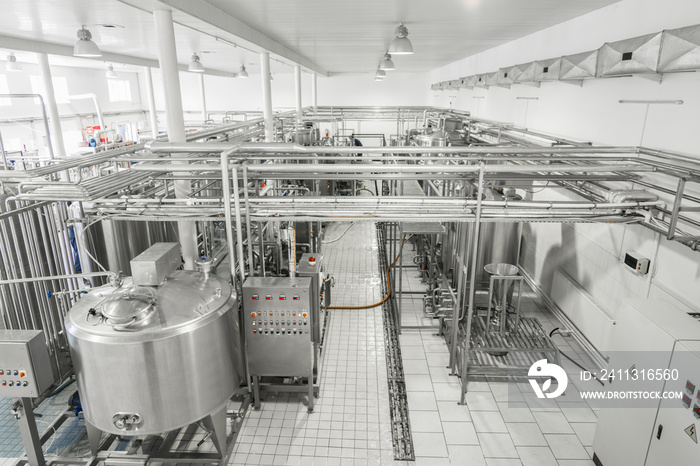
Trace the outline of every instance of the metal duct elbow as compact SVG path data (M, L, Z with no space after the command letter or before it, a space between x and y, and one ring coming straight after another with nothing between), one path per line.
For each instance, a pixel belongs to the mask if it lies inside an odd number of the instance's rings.
M653 202L659 199L658 195L644 190L612 190L605 194L606 200L611 203L643 202Z

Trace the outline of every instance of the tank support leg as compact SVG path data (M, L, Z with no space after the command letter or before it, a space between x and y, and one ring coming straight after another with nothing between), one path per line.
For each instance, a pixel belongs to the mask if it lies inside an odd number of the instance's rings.
M31 466L45 466L46 462L42 450L42 446L35 419L32 402L30 398L17 398L12 400L14 401L13 411L18 421L21 436L26 451L28 464Z
M252 375L253 393L253 406L256 410L260 409L260 381L259 376L255 375L253 377Z
M224 460L226 455L227 450L226 419L227 406L225 404L224 406L212 414L204 418L203 423L206 428L213 432L211 438L217 450Z
M85 421L89 444L92 455L96 456L98 452L102 433L103 432L91 424L89 422Z

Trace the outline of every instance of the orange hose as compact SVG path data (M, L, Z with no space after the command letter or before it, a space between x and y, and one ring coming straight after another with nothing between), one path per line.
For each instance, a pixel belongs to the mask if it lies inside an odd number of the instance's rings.
M406 235L404 235L402 239L401 248L398 254L392 263L387 267L386 272L388 291L387 295L379 302L374 304L363 306L330 306L326 309L345 309L358 310L374 308L383 304L389 299L392 293L391 280L390 282L389 273L391 267L393 267L401 256L403 246L406 240Z

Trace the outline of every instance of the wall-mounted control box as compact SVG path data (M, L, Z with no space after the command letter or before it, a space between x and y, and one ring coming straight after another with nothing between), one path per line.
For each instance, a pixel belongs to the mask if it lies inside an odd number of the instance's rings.
M0 396L18 398L34 398L39 396L54 383L55 378L43 332L39 330L0 330Z
M625 255L624 264L631 269L635 273L643 275L649 273L649 266L650 262L649 259L643 257L638 253L634 251L628 251Z

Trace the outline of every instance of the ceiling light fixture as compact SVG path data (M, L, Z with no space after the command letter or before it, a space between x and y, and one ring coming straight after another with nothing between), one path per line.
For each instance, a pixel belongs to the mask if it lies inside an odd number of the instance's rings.
M403 23L399 23L401 24L396 28L395 32L396 36L390 44L388 52L396 55L413 54L413 48L411 43L407 36L408 36L408 30Z
M73 56L89 58L101 57L102 53L96 43L92 41L92 36L89 30L82 26L77 32L78 41L76 43L74 47Z
M196 54L198 53L194 53L191 57L191 61L188 67L188 71L191 72L200 73L204 73L205 71L204 67L203 66L200 62L200 57Z
M10 72L21 71L22 71L22 67L17 63L15 55L11 52L7 57L6 67L6 71Z
M249 76L245 68L245 65L241 65L240 70L236 75L237 78L248 78Z
M395 66L392 60L391 61L391 56L389 53L385 53L384 57L382 61L379 66L379 69L382 70L388 71L389 70L395 70Z
M113 65L110 64L106 73L106 78L109 79L113 79L118 78L118 76L116 72L114 70Z
M375 81L381 81L385 79L386 77L386 73L384 70L378 69L375 75Z

